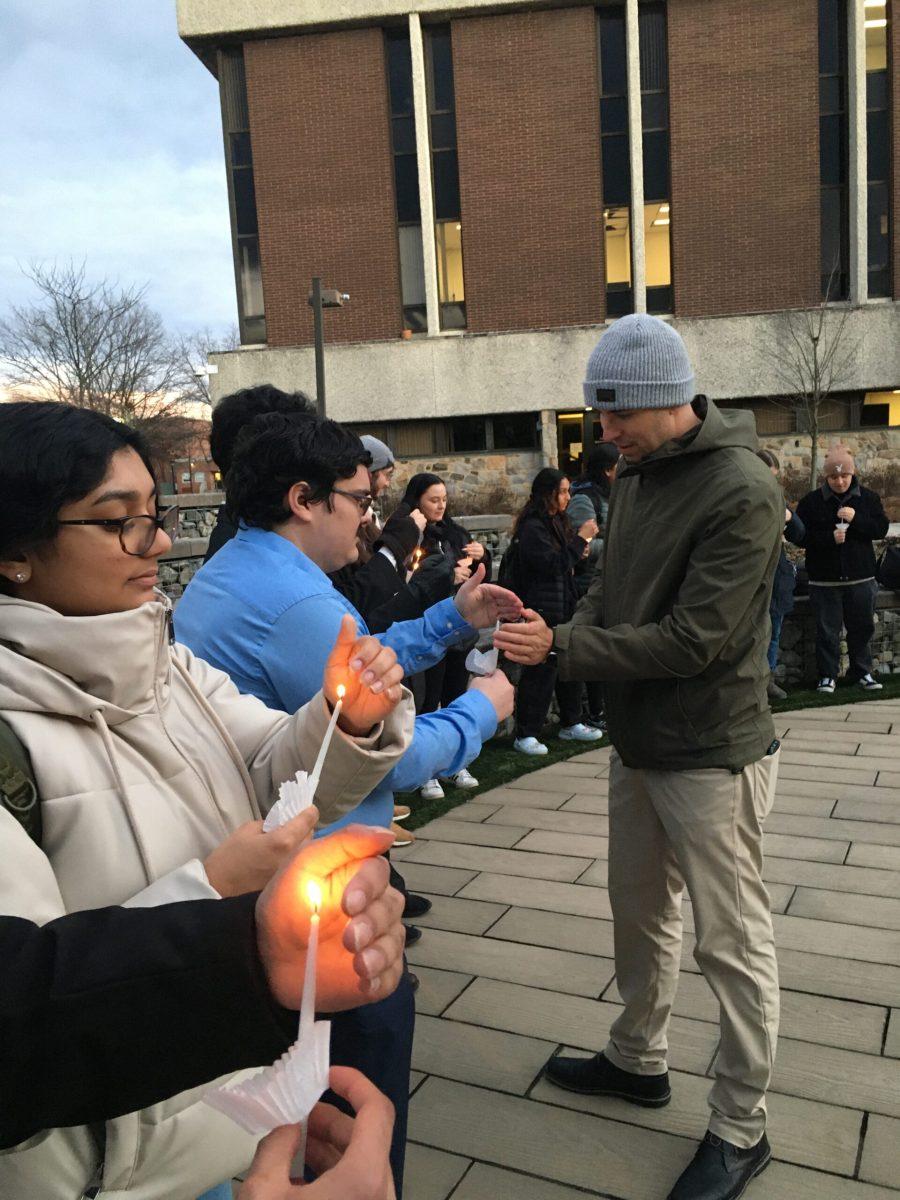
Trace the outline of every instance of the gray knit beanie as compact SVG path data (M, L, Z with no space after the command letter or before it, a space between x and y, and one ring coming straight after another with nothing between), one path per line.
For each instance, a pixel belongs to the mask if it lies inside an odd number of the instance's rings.
M384 442L371 435L363 435L360 439L364 447L372 455L372 461L369 467L370 471L374 472L394 465L395 460L392 451Z
M584 388L585 405L600 410L667 408L687 404L693 400L695 379L683 340L671 326L659 318L645 314L632 314L616 320L602 336L589 357Z

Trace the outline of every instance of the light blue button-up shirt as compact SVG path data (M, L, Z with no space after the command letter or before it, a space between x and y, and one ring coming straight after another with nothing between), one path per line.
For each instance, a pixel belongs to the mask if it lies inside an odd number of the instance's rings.
M363 619L319 567L296 546L275 532L243 527L194 577L175 610L176 639L229 675L241 691L255 695L270 707L293 713L321 689L325 662L334 644L343 614L352 614L362 635L368 632ZM330 828L354 821L385 826L391 824L394 791L410 791L436 775L454 774L479 754L482 742L495 733L497 716L491 703L479 691L468 691L445 709L416 717L413 740L400 762L358 807ZM395 623L377 639L393 649L408 676L438 663L445 653L475 632L461 616L451 598L430 607L421 619Z

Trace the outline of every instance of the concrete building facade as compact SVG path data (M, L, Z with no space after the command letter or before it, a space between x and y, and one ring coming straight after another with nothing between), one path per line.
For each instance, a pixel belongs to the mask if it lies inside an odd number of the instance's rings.
M586 356L608 323L628 311L659 313L683 333L697 369L699 390L722 403L752 407L762 437L803 433L802 415L785 405L799 311L828 305L819 350L839 337L841 362L823 418L826 440L838 431L898 427L900 391L900 39L893 0L611 0L601 3L455 0L177 0L180 34L219 81L242 347L214 357L213 398L258 382L315 392L310 278L351 294L348 305L325 314L329 416L385 437L404 458L438 461L510 453L574 469L601 431L580 400Z

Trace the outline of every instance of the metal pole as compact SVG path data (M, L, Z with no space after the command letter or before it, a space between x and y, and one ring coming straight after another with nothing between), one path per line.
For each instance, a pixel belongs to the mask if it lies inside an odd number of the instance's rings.
M323 314L321 280L320 276L312 278L312 303L314 318L314 333L317 411L319 416L324 418L326 414L324 352Z

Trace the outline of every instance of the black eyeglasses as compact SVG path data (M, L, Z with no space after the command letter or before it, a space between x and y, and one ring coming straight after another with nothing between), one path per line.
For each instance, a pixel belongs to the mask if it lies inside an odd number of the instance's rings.
M331 493L342 495L353 500L357 505L361 514L365 516L372 504L372 496L370 492L353 492L331 487Z
M118 518L98 518L63 520L57 523L61 525L84 526L98 526L117 529L122 550L128 555L142 557L148 553L155 541L158 530L162 530L174 541L177 535L179 522L179 508L174 504L155 516L147 514Z

